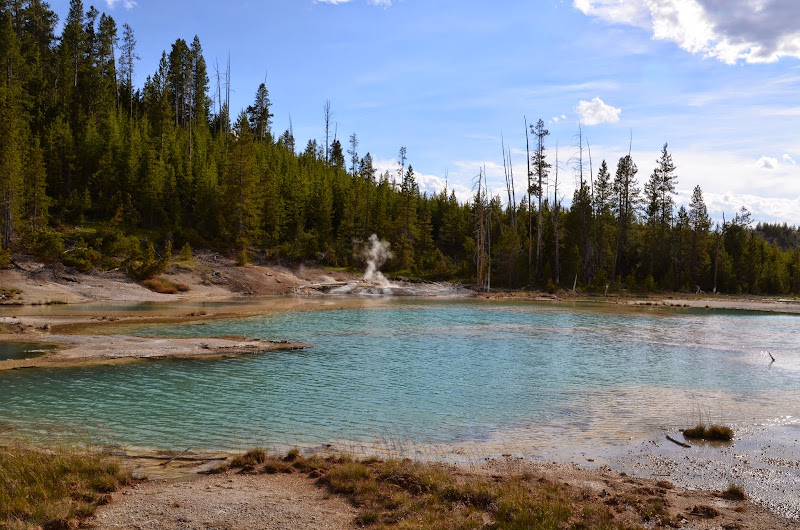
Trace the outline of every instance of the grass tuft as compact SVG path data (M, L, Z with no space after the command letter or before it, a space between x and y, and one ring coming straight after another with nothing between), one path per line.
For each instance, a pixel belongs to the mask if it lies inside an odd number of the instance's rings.
M164 278L159 277L142 281L142 285L152 291L162 294L176 294L179 292L185 292L190 290L188 286L180 283L176 283Z
M379 528L478 528L485 527L511 529L542 528L589 528L598 529L627 528L624 524L617 523L610 508L601 502L588 500L576 490L566 485L543 481L533 481L523 475L503 477L499 479L464 473L455 468L442 464L414 462L408 459L381 460L375 457L359 460L344 456L304 456L294 448L284 457L270 456L250 469L245 466L254 465L255 459L244 455L233 460L229 467L257 473L300 472L312 477L331 494L343 495L359 510L356 522L359 526ZM664 517L658 507L651 507L652 518Z
M731 441L733 438L733 430L729 427L715 424L708 427L702 424L699 424L692 428L686 429L682 432L685 438L709 440L714 441Z
M248 451L244 454L238 456L233 459L230 465L237 468L252 467L262 464L268 461L269 459L267 452L262 448L256 448Z
M19 445L0 447L0 528L31 527L58 528L72 528L93 514L98 506L107 502L109 493L132 481L130 474L120 468L118 464L98 453L68 449L44 449Z
M746 495L744 491L740 486L735 484L731 484L722 494L721 496L726 499L731 500L737 500L741 501L746 499Z

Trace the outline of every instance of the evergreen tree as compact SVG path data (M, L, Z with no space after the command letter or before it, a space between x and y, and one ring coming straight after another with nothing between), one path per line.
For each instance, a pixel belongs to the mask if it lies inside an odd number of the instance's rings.
M352 133L349 139L350 147L347 152L350 156L351 164L351 170L350 172L352 176L357 176L358 164L359 160L357 151L358 143L359 143L357 138L356 133Z
M544 189L547 183L550 165L546 160L546 149L544 145L544 139L549 134L549 130L545 129L543 120L539 119L536 125L531 125L531 129L536 139L536 149L533 155L533 172L535 180L535 184L533 190L529 191L529 195L534 195L538 198L537 219L536 272L536 277L540 279L542 258L543 222L543 216L542 203L544 196Z
M614 208L617 220L617 229L615 250L612 268L612 279L618 275L622 276L629 268L627 260L632 258L629 247L629 234L636 217L636 213L640 199L640 193L635 176L638 170L630 155L626 155L619 160L613 185L614 195Z
M235 139L230 145L229 152L229 160L224 173L223 188L224 202L226 209L228 223L227 230L234 242L245 252L248 245L254 238L256 229L259 224L259 203L257 189L258 182L255 145L246 113L242 112L234 127Z
M271 104L268 91L264 83L261 83L257 90L254 103L247 108L247 113L251 130L256 138L260 141L271 140L271 120L273 116L270 112L270 108Z
M341 143L338 139L334 139L331 145L330 154L330 163L335 167L342 170L345 170L345 159Z
M16 232L21 206L23 160L25 152L26 126L24 115L22 80L22 58L20 52L20 43L13 28L10 11L5 11L0 14L0 250L8 249Z
M134 93L133 80L135 61L140 59L136 52L136 40L132 29L127 23L123 25L123 41L121 50L119 74L120 74L120 100L126 102L129 117L133 116Z
M689 207L688 218L688 225L691 230L691 245L689 259L689 265L691 280L696 283L699 281L699 270L705 263L708 258L706 241L709 231L711 225L701 188L698 184L694 189Z

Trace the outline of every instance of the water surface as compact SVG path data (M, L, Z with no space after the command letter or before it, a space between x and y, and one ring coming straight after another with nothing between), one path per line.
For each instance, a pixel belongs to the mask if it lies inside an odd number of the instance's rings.
M745 425L768 424L775 418L800 417L800 361L794 341L800 334L800 316L696 309L632 308L599 304L545 304L466 300L385 299L342 303L342 310L326 301L326 310L274 310L255 316L191 324L139 327L136 333L166 336L240 335L273 340L299 340L315 343L315 349L213 360L162 360L115 366L0 372L0 420L40 433L72 426L129 446L229 449L258 445L286 446L396 439L438 444L478 444L521 447L531 454L545 455L579 446L614 446L668 428L684 427L703 419ZM778 359L770 365L767 349Z

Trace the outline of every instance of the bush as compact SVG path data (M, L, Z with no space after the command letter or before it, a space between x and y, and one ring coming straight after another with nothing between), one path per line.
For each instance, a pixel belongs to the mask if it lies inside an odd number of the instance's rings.
M86 272L92 269L99 263L101 256L99 252L88 246L82 238L79 238L72 249L65 251L62 257L62 263L67 266L73 267L82 272Z
M33 234L32 249L34 255L43 262L48 264L60 261L64 252L63 235L55 231L46 229L42 229L37 231Z
M11 261L11 253L9 249L5 249L0 246L0 268L6 268L10 265Z
M186 242L181 249L180 254L180 259L184 261L192 261L193 257L192 249L189 243L190 242Z
M236 258L236 265L239 266L243 266L251 261L250 260L247 250L243 248Z
M128 276L139 281L150 279L164 272L171 258L172 244L168 241L164 252L164 256L160 259L156 258L155 250L153 244L149 242L146 251L128 259L125 264Z

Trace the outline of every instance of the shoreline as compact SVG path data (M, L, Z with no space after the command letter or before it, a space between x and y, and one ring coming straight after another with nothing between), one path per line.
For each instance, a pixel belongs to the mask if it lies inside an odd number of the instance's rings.
M370 464L392 461L433 470L443 470L465 482L491 481L501 483L524 477L530 483L557 484L579 494L583 500L609 506L617 521L627 521L632 524L655 523L655 527L723 528L793 528L798 518L783 515L773 506L766 505L748 495L743 499L730 499L723 493L730 484L699 489L686 486L668 476L641 476L605 466L588 468L575 462L529 461L510 455L487 458L475 462L458 464L434 459L422 460L394 455L378 455L374 457L329 448L321 450L302 450L297 453L302 458L330 460L343 457L352 461ZM182 452L128 452L120 457L126 462L136 464L139 474L148 478L140 485L115 495L117 499L97 512L97 520L102 522L128 520L141 516L141 499L155 497L162 508L158 518L163 522L173 516L174 508L191 504L193 514L208 507L210 502L199 492L213 490L219 495L215 501L221 510L242 505L242 492L252 489L272 488L277 477L290 477L321 489L325 488L325 480L318 480L319 472L308 473L283 463L290 457L281 457L282 452L268 451L278 466L285 466L282 471L259 470L257 465L236 471L235 459L241 452L198 453L187 450ZM646 514L649 505L661 506L657 513ZM305 508L313 508L318 505L307 501ZM170 501L177 497L182 500L179 504ZM276 509L284 509L284 504L277 504Z
M293 295L296 288L311 284L335 284L356 279L354 274L316 269L293 270L255 265L241 267L200 257L196 268L189 272L182 267L172 266L166 276L188 284L190 291L176 295L164 295L152 292L129 280L111 275L71 275L69 280L48 278L52 270L45 267L28 272L0 270L0 286L21 291L14 305L0 305L0 342L26 342L58 345L57 349L36 358L0 361L0 370L103 365L169 358L209 359L313 347L304 342L278 342L237 337L170 338L137 336L126 332L128 327L155 324L186 324L289 310L319 310L369 306L383 301L385 297L322 295ZM800 314L800 300L762 297L661 294L643 297L597 296L563 293L559 296L522 291L502 292L476 293L468 299L490 303L512 301L552 304L605 304L619 306L620 310L636 310L682 308ZM524 461L509 448L500 456L467 451L464 460L481 457L483 463L497 470L532 466L547 470L559 480L569 480L569 468L577 468L586 483L607 483L609 472L617 478L614 487L622 488L629 479L614 466L605 466L603 448L589 445L581 456L562 458L560 462ZM627 450L632 454L636 451L650 459L650 466L628 466L631 476L655 475L677 469L688 455L664 440L663 433L656 439L630 441ZM709 491L716 488L707 482L699 490L678 482L675 490L697 502L709 502ZM183 480L197 474L180 467L183 460L176 458L170 469L180 471L174 476L165 478ZM701 470L719 462L700 454L687 469ZM641 487L651 487L656 478L639 478ZM70 300L65 304L43 305L42 300ZM731 478L745 468L729 467ZM209 276L224 283L207 284ZM140 313L139 304L147 304L146 313ZM787 469L797 464L789 456ZM769 447L767 439L760 448Z

